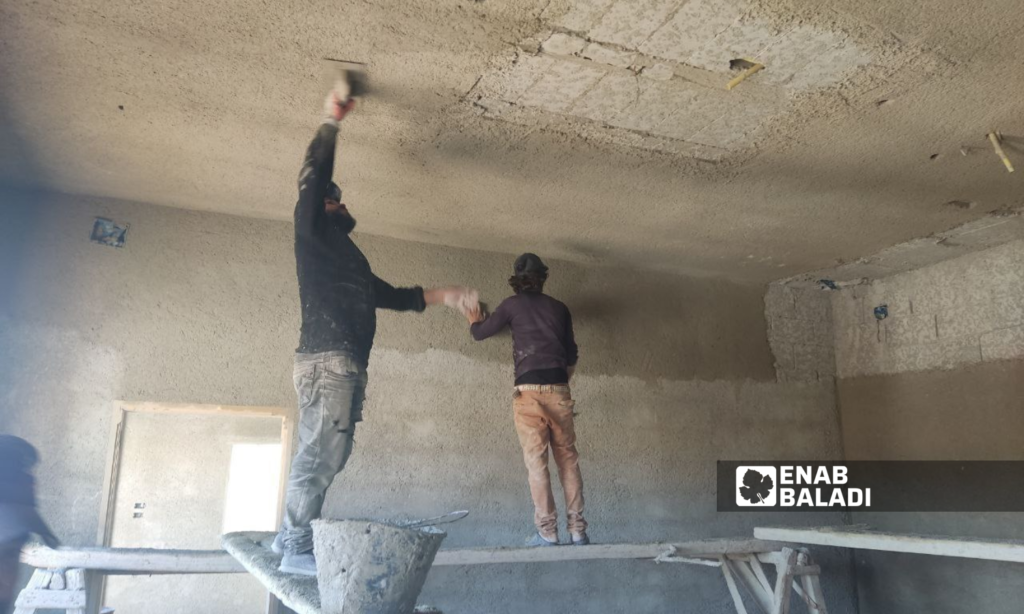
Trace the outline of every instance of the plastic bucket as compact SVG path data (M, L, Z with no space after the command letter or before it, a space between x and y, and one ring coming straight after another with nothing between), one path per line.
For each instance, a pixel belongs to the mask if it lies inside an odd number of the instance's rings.
M315 553L322 614L411 614L437 552L447 533L433 526L411 529L376 521L320 519L312 522Z

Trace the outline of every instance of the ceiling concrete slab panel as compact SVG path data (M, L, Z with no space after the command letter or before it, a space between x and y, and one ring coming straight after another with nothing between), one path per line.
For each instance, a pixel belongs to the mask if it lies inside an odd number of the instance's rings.
M616 0L581 0L573 2L554 2L548 5L543 14L544 18L560 27L577 32L587 32L595 25Z
M605 73L598 69L584 66L568 61L557 61L518 101L520 105L536 107L555 113L567 111L579 97L595 85Z
M627 68L634 64L637 54L631 51L622 51L597 43L591 43L579 54L584 58L602 64L623 68Z
M640 46L640 50L647 54L680 62L685 62L706 42L713 39L728 28L741 17L745 7L739 0L688 0L680 5L671 18Z
M777 43L783 39L783 33L774 31L770 25L760 18L748 17L735 22L723 31L707 41L689 57L686 63L712 72L729 73L731 60L742 58L749 59L758 59L761 53L770 46ZM775 70L773 65L769 70Z
M639 92L639 84L636 76L625 73L608 72L604 75L596 86L592 88L578 99L575 106L572 110L574 114L599 122L609 122L628 106L636 102Z
M680 0L618 0L606 11L596 26L589 31L590 38L599 41L612 43L635 50L655 32L680 5Z

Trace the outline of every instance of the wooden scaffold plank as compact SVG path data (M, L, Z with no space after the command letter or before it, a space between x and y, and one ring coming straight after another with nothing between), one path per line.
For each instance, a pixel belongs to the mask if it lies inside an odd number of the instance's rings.
M852 530L848 527L824 527L806 528L784 527L759 527L754 529L755 538L824 546L943 556L1024 563L1024 542L907 534L899 534L865 530Z
M440 550L435 559L434 566L556 562L576 560L638 559L655 559L669 552L675 557L716 557L721 554L770 552L779 548L782 544L753 539L710 539L660 544L605 544L568 548L481 548ZM244 573L246 569L224 550L175 550L108 548L51 549L43 547L32 547L22 552L22 562L38 568L74 568L100 570L111 574Z

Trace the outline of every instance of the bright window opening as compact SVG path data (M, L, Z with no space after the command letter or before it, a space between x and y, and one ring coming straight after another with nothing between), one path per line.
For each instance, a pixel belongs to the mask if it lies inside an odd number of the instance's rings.
M225 505L223 533L242 531L273 531L277 529L276 516L278 501L278 491L281 468L281 444L233 444L232 449Z

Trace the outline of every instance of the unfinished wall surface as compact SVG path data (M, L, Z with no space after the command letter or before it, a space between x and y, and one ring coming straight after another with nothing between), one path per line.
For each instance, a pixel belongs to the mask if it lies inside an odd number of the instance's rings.
M832 298L828 290L811 287L794 287L776 283L769 285L765 297L765 316L768 327L768 338L775 360L776 372L779 382L796 381L831 381L835 374L835 351L832 312Z
M0 272L5 289L0 314L0 425L40 447L41 507L57 533L72 545L94 544L112 400L295 406L290 372L299 323L291 224L93 200L6 194L0 213ZM574 392L591 535L596 542L653 541L750 534L756 524L816 524L841 522L835 514L716 514L714 462L719 459L839 458L840 442L832 382L776 382L767 340L762 287L551 262L550 292L573 308L581 359ZM532 508L511 417L511 342L507 336L475 344L464 321L456 313L435 307L423 315L382 313L364 415L350 465L329 492L326 509L334 517L419 517L465 507L472 515L451 527L445 547L517 545L532 531ZM725 584L712 568L611 561L553 565L440 568L432 571L422 599L451 613L727 611L731 606ZM492 305L505 295L513 256L359 236L358 240L380 276L397 284L464 283L478 287ZM826 595L832 612L853 613L853 583L845 553L821 548ZM127 246L119 250L89 243L88 234L96 214L131 223Z
M896 373L934 369L947 369L996 360L1024 358L1024 239L994 248L879 280L834 294L837 369L841 377ZM875 309L884 307L889 315L881 320L875 316Z
M1024 243L1019 241L831 293L838 369L837 400L841 413L845 455L850 459L927 460L1024 460ZM861 612L866 613L1018 613L1024 598L1024 568L1018 565L960 559L857 551ZM884 530L1004 539L1024 539L1020 514L857 513L852 519ZM873 309L887 304L888 318L876 320Z

